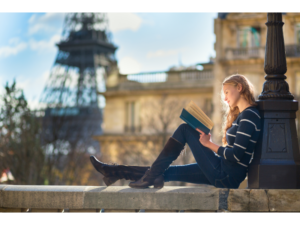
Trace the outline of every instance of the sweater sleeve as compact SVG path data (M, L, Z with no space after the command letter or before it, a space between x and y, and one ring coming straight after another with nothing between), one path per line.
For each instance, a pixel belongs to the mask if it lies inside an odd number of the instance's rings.
M242 158L247 150L247 148L251 138L255 131L260 131L260 127L258 123L260 122L260 119L253 113L249 111L245 111L243 112L242 112L238 127L236 134L235 141L232 147L226 146L227 147L220 146L218 149L218 155L222 157L226 160L233 162L239 162Z

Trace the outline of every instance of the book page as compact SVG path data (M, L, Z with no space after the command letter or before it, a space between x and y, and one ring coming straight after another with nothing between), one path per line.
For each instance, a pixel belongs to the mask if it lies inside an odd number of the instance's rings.
M213 123L209 117L203 112L201 108L196 105L192 100L190 103L190 107L198 113L199 115L204 117L209 123L213 125Z
M211 120L193 101L191 101L185 109L192 115L201 122L207 127L210 129L212 128L214 124Z

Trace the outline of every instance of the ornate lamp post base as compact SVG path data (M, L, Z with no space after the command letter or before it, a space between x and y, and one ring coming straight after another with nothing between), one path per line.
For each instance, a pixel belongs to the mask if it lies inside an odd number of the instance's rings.
M285 81L286 77L285 74L287 70L283 32L282 27L283 25L281 13L267 13L267 29L266 48L265 55L264 70L266 74L262 92L259 96L256 102L262 118L262 127L261 136L258 141L254 154L253 160L249 167L248 174L248 188L255 189L255 188L268 189L295 189L300 188L300 157L295 120L298 107L298 102L294 100L294 96L289 92L289 84Z
M277 189L295 189L300 188L300 156L295 122L296 112L298 109L298 102L295 100L282 100L259 100L255 102L258 103L258 108L263 121L261 135L256 146L253 160L249 167L248 176L248 188L255 189L261 188L264 189L270 188Z

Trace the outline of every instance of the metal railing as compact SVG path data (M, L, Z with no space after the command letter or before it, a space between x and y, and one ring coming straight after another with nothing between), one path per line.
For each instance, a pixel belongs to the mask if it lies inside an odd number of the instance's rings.
M265 47L251 47L249 48L226 48L225 51L225 57L227 60L234 59L240 59L259 58L264 58L265 52Z

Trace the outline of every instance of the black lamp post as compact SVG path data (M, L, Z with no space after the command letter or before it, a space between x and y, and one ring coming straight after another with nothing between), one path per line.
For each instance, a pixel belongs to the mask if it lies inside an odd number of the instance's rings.
M289 92L289 86L285 79L288 78L284 75L287 71L285 50L282 26L283 26L282 17L282 13L267 13L267 37L266 42L264 70L266 74L262 92L259 96L257 101L259 110L262 118L262 125L261 136L256 146L253 160L249 167L248 178L248 189L255 189L262 188L269 189L293 189L300 188L300 157L295 120L298 107L298 102L294 100L294 96Z

